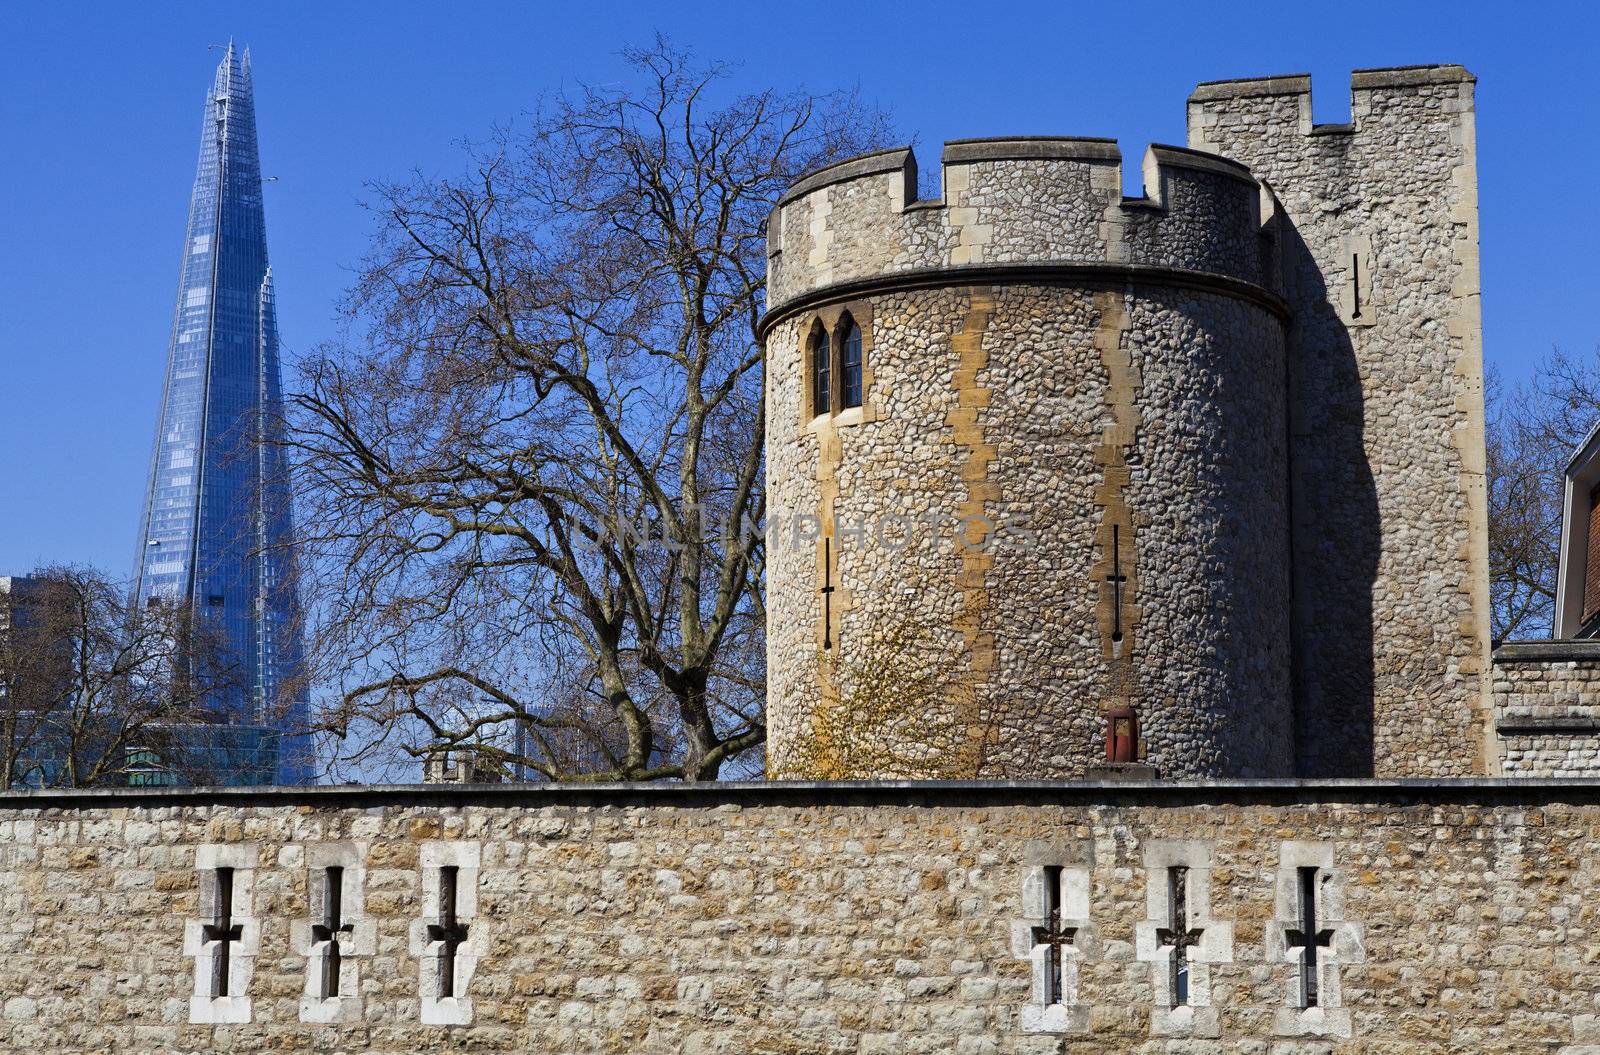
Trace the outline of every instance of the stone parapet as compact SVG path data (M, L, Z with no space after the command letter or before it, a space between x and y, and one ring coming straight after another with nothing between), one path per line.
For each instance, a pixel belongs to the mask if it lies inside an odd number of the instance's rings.
M1144 154L1144 198L1123 199L1120 149L1113 140L1059 137L964 139L946 144L943 155L943 198L933 201L916 201L917 161L909 148L884 151L841 162L804 176L779 202L769 223L769 312L778 313L794 299L837 284L953 266L1026 262L1142 264L1213 274L1252 283L1265 283L1261 241L1262 215L1258 185L1244 166L1221 157L1179 147L1151 146Z
M1352 72L1349 83L1353 102L1351 123L1338 125L1313 125L1311 117L1312 77L1308 74L1292 74L1202 82L1188 97L1191 110L1191 141L1206 137L1207 122L1196 113L1225 113L1234 102L1253 111L1261 100L1272 99L1277 123L1287 123L1302 134L1333 130L1356 133L1364 121L1373 119L1373 98L1387 92L1437 85L1474 85L1477 78L1459 64L1435 64L1383 68L1359 69Z

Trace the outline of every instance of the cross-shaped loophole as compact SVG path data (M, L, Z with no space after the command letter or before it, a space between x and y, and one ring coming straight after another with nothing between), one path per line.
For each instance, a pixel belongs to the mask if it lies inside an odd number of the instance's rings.
M1319 994L1317 964L1319 948L1331 947L1333 934L1331 929L1317 929L1317 889L1318 869L1314 867L1300 867L1298 873L1300 927L1286 929L1286 938L1289 945L1302 950L1299 968L1301 987L1301 1006L1307 1008L1319 1006Z
M824 536L824 583L819 592L823 598L824 634L823 650L831 650L832 645L831 632L831 596L836 591L831 581L831 537Z
M1034 946L1045 948L1045 982L1044 1003L1049 1004L1061 1003L1063 998L1063 963L1064 949L1074 944L1077 927L1063 927L1061 923L1062 883L1062 868L1058 866L1046 866L1043 870L1045 905L1043 925L1031 928Z
M1188 911L1187 866L1175 866L1168 869L1169 926L1157 929L1156 934L1161 947L1173 949L1169 970L1171 1005L1176 1008L1190 1003L1190 966L1189 951L1199 945L1205 928L1188 928Z
M352 933L353 927L342 919L342 885L343 867L331 866L324 870L323 922L312 926L314 941L324 944L322 956L320 995L325 999L339 996L340 971L342 959L341 935Z
M232 944L241 940L242 926L233 922L232 917L234 882L234 868L215 869L214 904L213 921L202 928L204 941L215 944L211 957L211 997L217 998L230 996L229 983Z
M1122 623L1123 591L1128 577L1121 572L1120 563L1120 525L1113 525L1112 554L1112 572L1105 578L1112 588L1113 598L1113 626L1112 641L1120 643L1123 639Z
M467 941L469 926L457 920L457 900L458 866L442 866L439 872L439 922L427 926L428 941L438 943L437 996L442 999L456 996L456 977L457 949Z

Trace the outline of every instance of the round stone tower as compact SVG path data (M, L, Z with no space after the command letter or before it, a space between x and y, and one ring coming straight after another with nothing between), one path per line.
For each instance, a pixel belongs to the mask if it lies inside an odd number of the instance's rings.
M1216 155L1154 146L1144 156L1145 198L1123 198L1120 151L1112 140L1052 138L957 141L944 148L943 200L915 201L916 159L904 148L852 159L805 176L781 199L769 224L769 309L762 326L767 346L769 771L773 777L1080 777L1110 760L1144 762L1165 777L1290 775L1293 765L1289 655L1289 539L1284 305L1274 290L1273 242L1263 232L1260 188L1244 167Z

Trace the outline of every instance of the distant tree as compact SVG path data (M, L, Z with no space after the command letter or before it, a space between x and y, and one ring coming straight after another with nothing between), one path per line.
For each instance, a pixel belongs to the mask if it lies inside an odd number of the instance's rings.
M764 221L778 194L803 171L883 144L888 122L849 94L730 94L723 67L701 67L662 41L627 53L633 80L560 97L521 134L504 133L471 155L470 176L376 187L381 232L348 302L351 337L307 360L289 421L316 623L315 663L337 690L321 726L344 739L346 759L372 773L382 760L477 752L488 769L521 766L552 780L706 778L754 769L765 737L762 584L764 353L754 334L765 287Z
M1495 639L1543 637L1552 633L1557 578L1565 467L1590 429L1600 422L1600 354L1579 358L1557 350L1540 363L1524 382L1510 384L1491 370L1486 391L1488 415L1487 444L1492 630Z
M54 566L38 569L0 596L0 787L29 786L84 787L127 784L130 774L147 772L153 764L185 784L206 782L208 775L191 769L183 748L196 725L215 721L212 700L234 684L235 669L225 661L220 635L193 624L184 608L160 604L130 609L125 589L103 573L84 567Z

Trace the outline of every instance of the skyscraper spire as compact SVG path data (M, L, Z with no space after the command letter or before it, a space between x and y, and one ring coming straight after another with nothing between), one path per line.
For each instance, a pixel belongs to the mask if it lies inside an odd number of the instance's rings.
M247 50L242 65L230 40L205 101L198 169L191 202L162 401L144 512L136 578L137 604L181 603L219 629L240 677L213 702L217 726L196 728L191 739L197 760L184 760L217 781L231 783L302 782L308 775L302 738L280 735L304 725L304 692L292 691L303 657L293 587L284 571L294 537L279 448L270 442L280 403L280 371L273 291L267 255L260 169Z
M234 44L231 38L225 50L224 56L215 74L213 89L213 96L225 96L231 88L235 70Z

